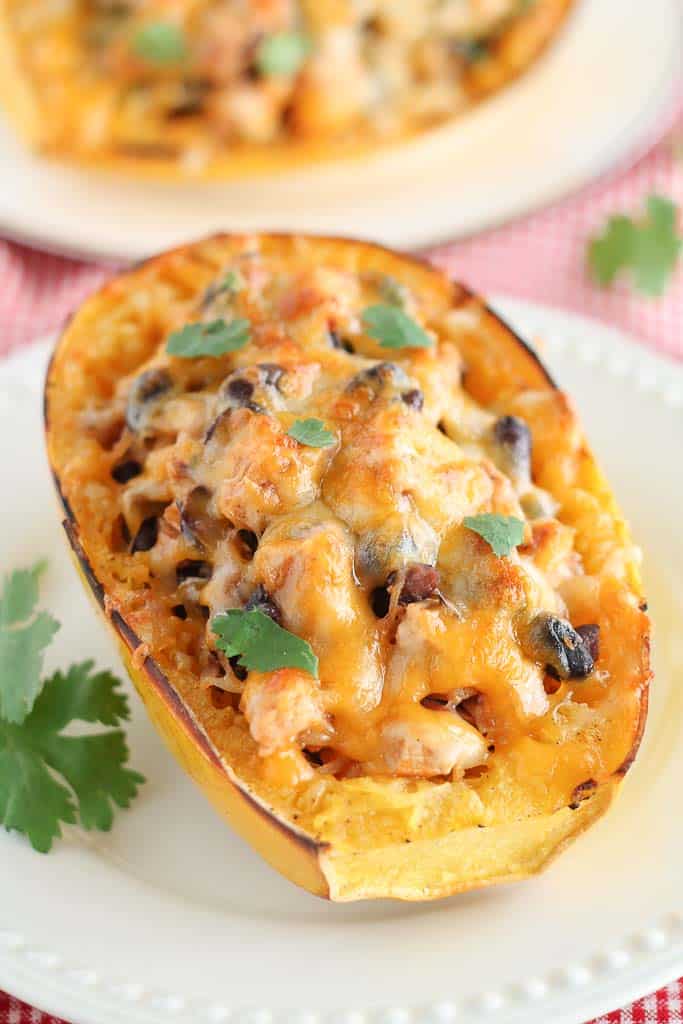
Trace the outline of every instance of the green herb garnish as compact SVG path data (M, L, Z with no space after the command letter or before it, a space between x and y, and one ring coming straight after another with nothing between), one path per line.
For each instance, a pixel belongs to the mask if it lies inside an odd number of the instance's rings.
M588 265L593 278L604 287L611 285L621 271L630 270L636 289L649 296L658 296L662 294L677 265L683 246L683 239L677 228L678 209L675 203L664 197L652 195L647 199L647 211L645 217L637 221L623 215L611 216L602 234L592 239L588 248Z
M411 348L424 348L433 346L433 341L419 325L396 306L384 304L378 304L366 308L362 315L362 320L370 337L378 341L382 347L394 349Z
M221 318L208 323L192 323L171 334L168 339L166 349L167 353L181 358L194 358L204 356L216 357L242 348L250 341L250 322L246 319L235 319L227 322Z
M187 47L184 33L181 27L171 22L153 22L141 27L134 35L132 43L134 52L140 57L149 63L162 64L173 64L181 61L187 56Z
M513 548L522 543L525 527L525 523L516 517L491 514L481 514L474 516L467 516L464 520L464 525L482 537L491 547L495 555L499 557L509 555Z
M26 834L35 850L48 853L54 839L61 835L61 823L79 823L86 829L110 830L114 805L127 808L145 778L124 767L129 757L124 734L119 728L85 735L64 734L64 730L76 721L116 726L129 717L127 697L119 691L120 682L109 672L94 672L92 660L74 665L66 673L56 672L46 680L39 680L44 649L60 625L45 612L36 612L39 577L45 565L41 564L30 570L19 570L6 579L0 603L0 692L2 696L2 714L0 718L0 822L7 829ZM14 639L23 632L22 641Z
M19 570L6 577L0 603L0 717L11 723L21 723L29 713L42 687L40 680L44 652L59 628L59 623L46 612L36 610L39 593L39 580L46 564L42 562L29 570Z
M239 656L238 664L246 669L264 672L288 667L301 669L317 677L318 669L318 659L307 642L279 626L267 615L257 610L248 611L233 609L216 615L212 620L211 627L216 637L216 646L229 657Z
M316 418L296 419L286 433L302 444L312 447L319 448L331 446L335 443L336 439L335 435L325 427L324 422Z
M312 48L311 40L303 33L283 31L266 36L258 47L255 61L257 70L264 76L291 76L298 72Z

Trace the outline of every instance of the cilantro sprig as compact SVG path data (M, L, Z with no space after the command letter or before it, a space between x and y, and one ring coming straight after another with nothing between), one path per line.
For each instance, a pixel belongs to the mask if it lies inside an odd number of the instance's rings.
M525 525L523 521L515 517L487 513L474 516L466 516L463 524L469 529L481 536L489 545L497 557L508 556L514 548L523 541Z
M222 318L206 323L198 322L188 324L168 337L166 348L167 353L182 358L195 358L203 356L217 357L244 347L250 340L250 321L243 318L237 318L227 322Z
M262 672L272 671L282 668L299 668L317 677L318 671L318 660L309 643L276 624L269 616L258 610L232 609L217 615L212 619L211 628L216 637L216 646L229 657L239 656L238 664L246 669Z
M662 196L652 195L647 198L646 215L638 221L622 214L610 217L603 232L590 241L587 253L588 264L591 275L597 283L604 287L611 285L622 271L630 271L635 288L647 296L657 297L663 293L678 263L683 247L683 238L678 229L678 207L674 202Z
M265 76L290 76L297 73L313 47L310 38L303 33L290 31L282 31L266 36L261 42L256 53L255 63L258 71Z
M327 429L321 420L314 418L296 419L287 432L288 435L304 445L317 448L328 447L335 444L336 438L333 432Z
M397 306L385 304L378 304L365 308L362 315L362 320L370 337L374 338L383 347L392 349L415 348L424 348L433 346L433 341L423 329Z
M162 65L178 63L187 56L187 45L184 33L180 26L171 22L160 21L148 23L137 30L132 40L132 46L135 53L144 60L150 63Z
M127 698L119 689L120 683L110 672L96 672L92 660L73 665L66 673L58 671L45 680L40 679L44 649L60 625L52 617L37 609L39 580L45 564L41 563L29 570L19 570L6 578L0 602L0 692L2 696L0 723L0 822L7 829L25 833L35 850L48 853L55 838L61 836L61 825L79 823L84 829L110 830L115 806L128 807L144 780L142 775L125 767L129 754L123 731L118 726L129 717ZM75 722L96 723L112 727L106 731L78 736L64 731ZM21 642L11 638L23 633Z

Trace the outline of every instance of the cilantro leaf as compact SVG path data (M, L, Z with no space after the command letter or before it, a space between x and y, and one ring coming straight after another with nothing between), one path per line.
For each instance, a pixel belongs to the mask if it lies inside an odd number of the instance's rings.
M45 682L32 710L21 724L0 720L0 821L5 827L25 833L36 851L48 852L54 839L61 835L61 823L79 823L86 829L108 830L111 826L114 806L127 807L145 778L125 767L129 755L124 735L119 729L88 735L63 735L61 731L75 720L113 725L128 717L127 699L119 690L118 680L108 672L93 672L93 663L89 661L72 667L65 675L57 672Z
M77 820L76 808L69 790L54 778L41 758L29 749L2 746L8 741L4 733L6 728L3 723L0 733L0 821L7 831L13 830L26 834L35 850L42 853L50 852L53 840L61 836L60 823L75 824Z
M523 539L525 526L524 522L515 517L487 513L474 516L467 516L464 520L464 525L482 537L490 546L497 557L509 555L513 548L520 544Z
M73 720L115 726L128 719L130 714L126 695L119 691L117 678L108 671L94 671L94 661L88 660L71 666L65 674L59 671L54 673L36 701L31 717L32 727L62 729Z
M635 239L634 264L634 278L636 286L642 293L655 297L662 294L677 264L683 245L683 237L679 236L677 228L677 217L678 209L675 203L665 198L654 195L647 199L647 220L642 226Z
M184 358L193 358L203 356L211 356L216 357L242 348L250 341L250 320L238 318L227 322L221 318L208 323L190 323L170 335L167 342L166 350L169 354Z
M256 68L263 76L291 76L298 72L312 48L311 40L303 33L283 31L266 36L259 45L256 55Z
M378 304L366 308L362 315L363 322L370 336L379 342L382 347L396 349L415 347L432 347L433 341L420 326L400 309L395 306L384 304Z
M296 419L286 433L302 444L317 448L327 447L335 444L336 438L334 434L325 427L324 422L316 418Z
M683 237L678 233L677 222L678 207L670 199L652 194L647 200L647 210L645 218L637 221L622 215L610 217L604 232L590 241L588 249L588 264L593 277L601 286L611 285L621 270L631 269L635 287L644 294L655 297L662 294L678 262L683 246Z
M19 570L6 577L0 600L0 715L9 722L21 724L29 713L41 688L40 675L42 668L44 651L59 628L59 624L46 612L34 610L38 599L38 582L45 563L40 563L30 570Z
M0 626L11 625L24 621L30 617L38 600L40 577L46 568L46 561L40 561L32 569L15 571L6 579L4 592L0 600Z
M606 229L601 236L595 238L590 242L588 253L589 264L594 277L599 284L604 286L610 285L616 277L618 272L631 264L636 228L630 219L624 216L614 216L609 218Z
M217 638L215 645L229 657L239 656L239 664L246 669L264 672L286 667L299 668L317 677L318 671L318 659L307 642L279 626L263 612L255 610L250 611L231 609L212 618L211 628Z
M187 46L183 31L180 26L170 22L152 22L141 27L133 37L132 46L135 53L144 60L156 64L172 64L183 60L187 54Z

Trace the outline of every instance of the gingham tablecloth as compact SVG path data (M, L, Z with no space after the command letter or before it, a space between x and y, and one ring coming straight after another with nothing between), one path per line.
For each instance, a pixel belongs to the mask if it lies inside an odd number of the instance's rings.
M623 211L633 214L641 211L646 196L654 191L675 199L683 210L683 106L672 129L652 151L638 161L630 170L615 173L565 201L515 223L458 244L442 246L429 254L437 264L479 291L503 293L581 312L620 326L654 348L683 359L683 271L681 266L663 298L656 300L640 298L622 283L605 292L588 282L585 272L585 243L611 213ZM111 268L63 259L0 240L0 355L59 328L68 312L111 273ZM598 1019L594 1024L683 1024L683 978L652 995ZM0 1024L61 1024L63 1023L0 992Z

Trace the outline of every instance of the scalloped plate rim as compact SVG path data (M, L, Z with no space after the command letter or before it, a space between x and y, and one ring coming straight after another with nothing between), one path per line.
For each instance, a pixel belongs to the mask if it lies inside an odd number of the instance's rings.
M223 1019L248 1024L317 1024L363 1024L364 1020L385 1024L408 1024L412 1021L428 1024L468 1024L488 1020L537 1024L552 1019L554 1024L576 1024L647 993L683 972L683 904L660 907L645 924L636 923L615 948L591 950L589 955L570 966L568 980L553 982L552 977L521 979L523 995L508 1003L505 1016L494 991L482 991L480 1000L469 1000L455 1010L450 1002L429 1005L423 998L413 1005L373 1007L348 1012L302 1008L301 1013L264 1006L232 1013L229 1006L215 1004L200 1006L192 999L186 1004L176 990L144 993L144 978L121 981L120 976L102 979L101 987L88 977L87 953L82 964L63 963L60 951L43 950L37 935L22 939L20 925L4 922L0 906L0 985L19 997L75 1024L177 1024L219 1024ZM567 348L589 367L594 361L588 350L622 361L620 373L640 373L641 390L670 396L683 432L683 365L647 348L617 328L570 313L516 299L495 298L492 305L527 335L544 330L551 340L550 348ZM46 358L47 341L19 351L0 364L0 400L3 380L13 381L32 373L31 391L39 391L35 367ZM4 843L15 840L0 832L0 864ZM533 895L533 881L524 890ZM449 911L457 915L457 900ZM578 346L587 346L582 356Z

